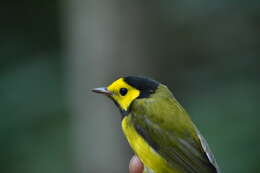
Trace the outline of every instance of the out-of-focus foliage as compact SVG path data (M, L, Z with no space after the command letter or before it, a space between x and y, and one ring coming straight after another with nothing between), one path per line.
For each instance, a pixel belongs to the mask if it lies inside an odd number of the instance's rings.
M25 172L29 173L64 172L71 172L68 132L68 122L69 115L65 104L64 95L62 64L59 21L57 1L8 1L0 3L0 16L1 20L0 35L0 108L0 149L1 157L0 172L5 173L10 173Z
M105 3L117 10L119 17L115 19L120 21L117 29L121 52L115 52L115 58L120 62L120 66L112 66L113 75L128 68L129 56L128 44L133 42L142 43L137 49L144 51L144 57L134 63L146 63L139 71L151 68L149 76L159 80L173 90L176 97L188 111L195 122L208 141L223 172L233 172L240 173L260 171L259 160L260 151L259 146L260 139L258 134L260 118L259 114L260 62L260 1L253 0L247 1L190 1L184 0L140 1L126 1L112 0ZM62 51L63 39L62 34L67 29L60 26L62 21L66 21L70 14L62 15L61 8L69 8L68 4L73 5L73 1L64 6L64 1L18 1L1 2L0 11L1 24L0 29L0 132L0 147L1 159L0 172L17 173L41 173L50 172L61 173L72 172L72 148L70 144L75 142L70 135L70 122L73 117L68 110L65 82L67 72L63 66L67 62ZM136 19L135 28L141 30L141 36L119 30L129 23L133 24ZM86 138L95 142L95 134L90 137L86 133ZM92 68L98 68L100 64L93 60ZM92 167L93 163L85 163L93 170L101 170ZM103 131L103 127L96 125L97 129ZM136 14L137 10L142 11L141 16ZM95 1L87 0L94 6ZM76 28L69 32L78 32ZM84 48L89 45L80 45Z

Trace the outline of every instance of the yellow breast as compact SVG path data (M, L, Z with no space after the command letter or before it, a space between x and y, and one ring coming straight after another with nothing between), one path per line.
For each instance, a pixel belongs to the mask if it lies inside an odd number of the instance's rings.
M162 158L154 149L150 147L148 143L138 134L130 120L130 116L126 116L122 121L122 128L125 135L130 145L135 152L136 154L144 164L145 166L154 171L154 173L179 173L178 171L173 169L174 168L169 167L165 159Z

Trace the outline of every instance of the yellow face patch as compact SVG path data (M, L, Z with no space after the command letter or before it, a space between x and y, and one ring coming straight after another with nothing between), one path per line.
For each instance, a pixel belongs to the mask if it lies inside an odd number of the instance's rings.
M123 78L120 78L107 87L107 90L113 93L111 97L117 102L121 109L125 110L126 111L134 99L135 99L140 95L140 91L131 86L125 82ZM122 90L124 90L123 94L122 91ZM121 89L121 93L120 91Z

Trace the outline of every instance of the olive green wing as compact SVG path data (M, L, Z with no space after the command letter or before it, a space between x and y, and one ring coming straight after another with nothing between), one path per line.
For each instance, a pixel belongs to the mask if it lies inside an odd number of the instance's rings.
M168 120L175 120L172 118L168 119L166 115L164 120L161 115L159 121L155 121L154 116L135 113L132 113L132 120L138 133L148 142L150 146L164 158L166 159L170 166L184 173L219 173L215 160L206 142L199 132L197 131L195 126L190 122L186 122L187 127L180 128L181 121L178 125ZM170 122L173 127L168 129Z

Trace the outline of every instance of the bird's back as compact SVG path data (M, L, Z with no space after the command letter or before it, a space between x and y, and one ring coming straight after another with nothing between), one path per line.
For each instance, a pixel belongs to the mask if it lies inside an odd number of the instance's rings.
M149 167L157 173L217 173L217 165L211 152L203 146L208 146L206 142L195 126L186 112L173 96L166 86L160 85L155 93L150 98L140 99L133 102L129 116L122 121L123 129L131 146L143 162ZM133 137L128 137L132 135Z

